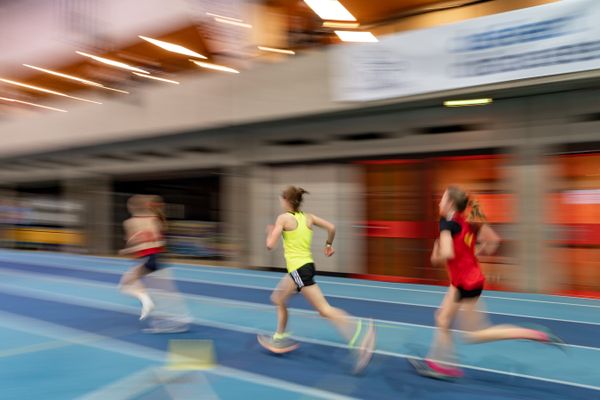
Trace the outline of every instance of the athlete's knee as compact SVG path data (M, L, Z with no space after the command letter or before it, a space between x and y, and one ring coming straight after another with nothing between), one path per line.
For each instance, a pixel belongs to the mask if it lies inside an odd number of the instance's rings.
M319 313L321 317L329 319L334 318L338 313L338 309L335 308L329 305L327 305L322 307L317 310Z
M285 306L285 300L283 295L278 291L272 293L271 298L270 298L272 303L277 306Z

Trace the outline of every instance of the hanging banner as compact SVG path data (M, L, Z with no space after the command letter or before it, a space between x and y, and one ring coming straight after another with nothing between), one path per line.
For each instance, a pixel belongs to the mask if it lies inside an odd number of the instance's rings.
M377 100L522 79L596 69L600 67L600 2L596 0L564 0L553 3L469 20L464 22L381 37L378 43L353 44L338 46L332 50L331 71L335 99L341 101L362 101Z

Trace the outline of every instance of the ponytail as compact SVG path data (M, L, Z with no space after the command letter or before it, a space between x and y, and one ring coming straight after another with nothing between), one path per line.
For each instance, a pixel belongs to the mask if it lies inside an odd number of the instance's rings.
M310 193L301 187L290 186L284 190L282 194L282 198L286 200L292 208L294 212L298 212L300 208L303 201L303 195Z
M469 205L471 209L468 218L471 221L487 222L487 218L485 214L482 210L480 205L478 201L472 199L470 200L469 201Z

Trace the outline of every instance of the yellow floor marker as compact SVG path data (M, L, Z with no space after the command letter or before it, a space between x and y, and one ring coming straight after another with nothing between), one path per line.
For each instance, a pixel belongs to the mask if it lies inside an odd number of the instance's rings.
M167 369L172 370L206 370L215 367L216 363L213 342L209 340L170 340L168 347Z

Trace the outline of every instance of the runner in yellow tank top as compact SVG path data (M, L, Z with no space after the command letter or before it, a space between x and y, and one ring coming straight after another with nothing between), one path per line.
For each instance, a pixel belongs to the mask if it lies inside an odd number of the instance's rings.
M296 271L306 264L313 263L311 248L313 233L312 229L309 229L306 215L302 212L290 212L294 219L295 219L297 228L291 231L283 231L283 237L284 251L287 268L288 273Z
M290 186L281 194L281 204L284 211L277 219L275 225L268 227L266 245L269 250L273 249L282 235L284 243L284 251L288 273L281 281L270 298L277 307L278 320L277 331L272 335L259 335L258 339L261 345L272 352L280 354L295 350L299 345L286 332L288 318L287 301L293 294L301 292L307 300L321 315L332 323L347 341L349 347L356 359L354 372L359 373L369 364L375 345L375 329L372 321L365 321L352 317L342 310L331 306L327 301L314 279L315 271L311 248L314 226L325 229L329 235L324 248L324 254L330 258L335 252L332 246L335 235L335 226L329 222L312 214L301 212L300 207L306 190Z

